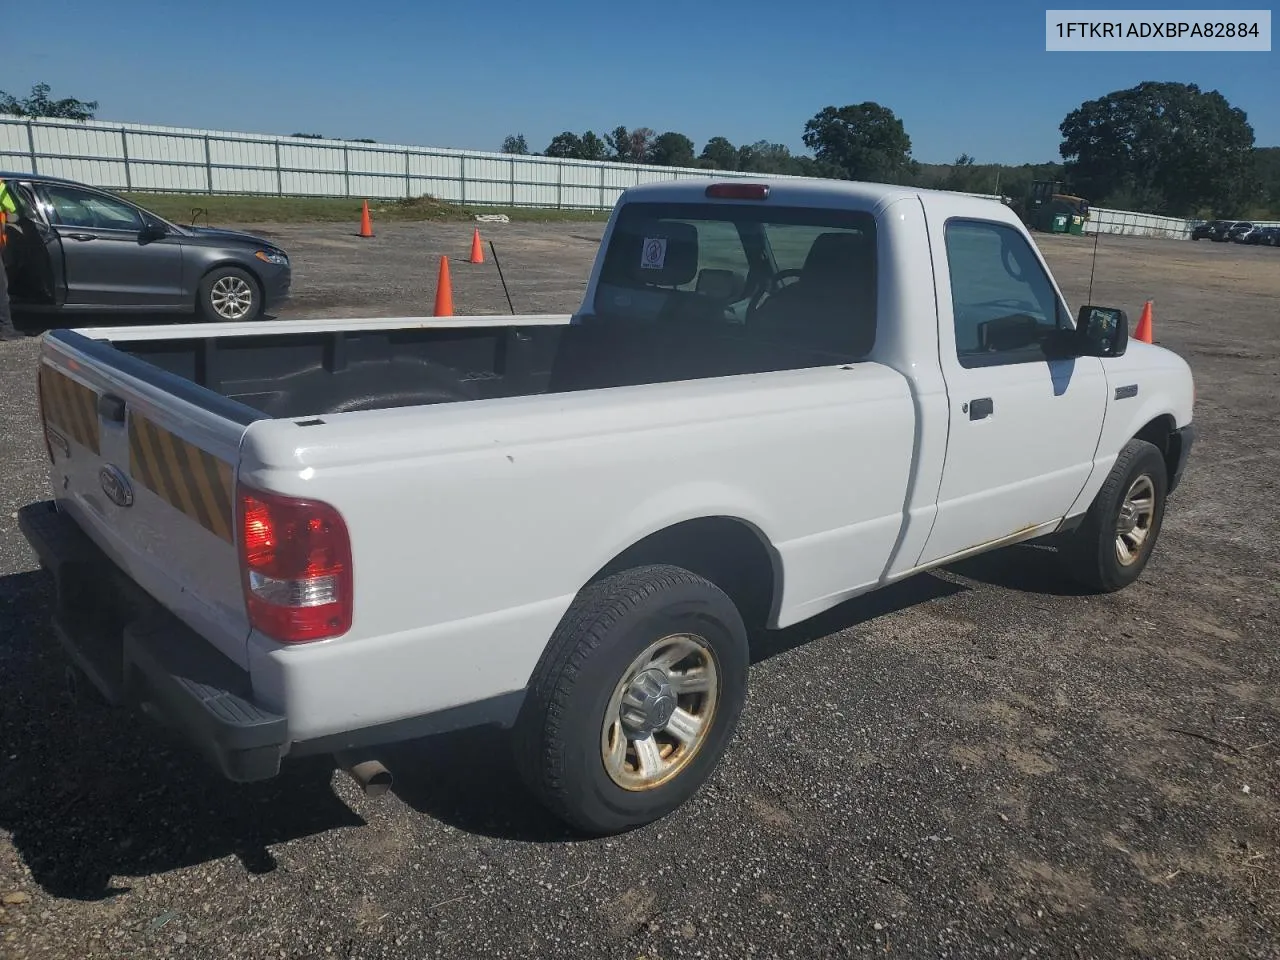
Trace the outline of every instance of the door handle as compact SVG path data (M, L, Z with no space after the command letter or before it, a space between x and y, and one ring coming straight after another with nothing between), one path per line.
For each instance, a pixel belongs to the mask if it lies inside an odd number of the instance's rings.
M79 241L87 241L95 239L95 235L88 233L71 233L64 236Z
M970 421L984 419L993 414L993 398L981 398L969 402L966 406L968 410Z

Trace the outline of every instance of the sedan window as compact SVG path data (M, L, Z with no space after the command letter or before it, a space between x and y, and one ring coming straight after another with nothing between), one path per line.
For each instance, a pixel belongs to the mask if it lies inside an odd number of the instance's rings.
M143 223L139 212L128 204L101 194L69 187L51 185L44 188L52 209L52 218L58 225L95 229L141 230Z

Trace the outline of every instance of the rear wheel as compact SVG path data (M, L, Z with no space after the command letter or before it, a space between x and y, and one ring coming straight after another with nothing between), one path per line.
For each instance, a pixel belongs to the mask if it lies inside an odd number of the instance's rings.
M256 279L245 270L234 267L221 267L213 270L205 276L200 285L197 300L198 311L208 321L221 322L251 321L258 319L262 312L262 295Z
M1112 592L1134 583L1145 569L1160 533L1168 488L1167 467L1161 451L1151 443L1135 439L1126 444L1079 528L1062 544L1061 553L1071 576L1084 585L1101 592Z
M579 830L596 835L616 833L663 818L695 794L718 764L736 725L745 698L748 662L747 633L733 602L712 583L682 568L655 564L623 572L586 587L563 618L535 672L515 733L516 760L526 784L552 812Z

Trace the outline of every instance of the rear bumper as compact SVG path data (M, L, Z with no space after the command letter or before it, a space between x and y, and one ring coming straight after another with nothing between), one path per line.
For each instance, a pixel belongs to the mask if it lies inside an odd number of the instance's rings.
M1176 448L1174 459L1174 467L1169 479L1169 493L1173 492L1180 483L1186 468L1195 437L1195 428L1194 423L1188 423L1187 425L1175 431L1173 437L1173 443Z
M25 506L19 514L19 528L55 580L57 601L53 619L54 632L70 659L110 704L138 709L176 730L185 741L200 751L231 781L246 782L267 779L278 774L288 740L286 718L254 704L249 675L152 599L128 577L51 501Z

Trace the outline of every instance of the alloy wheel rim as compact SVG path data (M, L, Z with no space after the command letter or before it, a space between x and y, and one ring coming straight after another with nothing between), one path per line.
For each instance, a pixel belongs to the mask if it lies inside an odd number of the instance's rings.
M228 320L239 320L247 316L251 308L253 300L253 292L248 283L240 277L228 276L218 279L212 286L210 297L214 311L221 317Z
M648 791L662 786L686 768L703 747L712 728L719 699L720 673L714 652L704 638L684 633L669 635L654 642L633 660L615 687L604 716L601 735L601 756L606 771L614 784L631 791Z
M1121 504L1116 523L1115 549L1118 562L1123 566L1130 566L1138 561L1151 534L1155 513L1155 487L1150 477L1144 474L1136 478L1131 484Z

